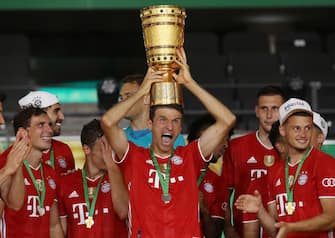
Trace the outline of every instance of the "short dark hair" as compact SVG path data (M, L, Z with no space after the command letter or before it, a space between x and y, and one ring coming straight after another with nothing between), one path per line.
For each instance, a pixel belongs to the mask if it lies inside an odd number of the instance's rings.
M282 97L283 101L286 101L286 95L282 88L278 86L268 85L263 87L257 92L257 99L256 104L258 104L259 98L262 96L273 96L278 95Z
M149 116L150 120L153 120L156 110L160 108L169 108L174 109L178 111L183 115L184 114L183 107L181 105L177 104L167 104L165 105L154 105L150 107L150 111Z
M269 131L269 136L268 136L270 141L273 146L275 146L275 145L279 140L281 136L279 130L280 123L279 120L275 122L272 125L270 132Z
M202 131L206 129L210 126L215 123L216 120L215 120L213 116L209 114L205 114L193 121L190 125L188 129L188 135L187 139L189 143L190 142L200 137Z
M5 101L6 97L6 94L5 94L1 92L0 93L0 101L1 103Z
M13 124L15 135L20 127L27 129L30 125L31 127L31 118L34 116L39 116L43 114L47 114L44 110L40 108L28 107L24 109L23 109L17 113L14 117L13 122Z
M120 90L122 88L124 84L129 83L135 83L139 85L141 85L144 79L144 75L142 74L130 74L132 75L128 75L123 78L120 82L120 88L119 86Z
M202 132L212 125L216 122L215 118L210 114L206 113L193 121L190 125L188 129L188 135L187 139L189 143L190 142L200 137ZM228 137L230 138L233 134L234 130L232 128L229 132Z
M100 124L100 120L94 119L88 123L84 125L81 131L81 143L82 145L86 145L90 147L93 147L97 139L102 137L104 134L102 129L101 128Z

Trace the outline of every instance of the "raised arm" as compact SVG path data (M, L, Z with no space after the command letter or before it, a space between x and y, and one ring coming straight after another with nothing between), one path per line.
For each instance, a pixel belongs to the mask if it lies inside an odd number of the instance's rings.
M215 118L216 122L205 130L200 137L200 144L201 150L204 156L210 155L219 144L223 142L224 139L228 134L230 130L234 125L236 118L234 114L224 105L217 99L207 91L200 86L192 77L188 66L185 52L183 48L180 48L177 52L180 61L175 61L179 64L180 68L179 74L174 76L177 82L184 85L194 96L196 96L205 107L211 115Z
M27 137L26 131L20 129L17 133L16 140L13 145L12 149L8 155L6 163L4 167L0 171L1 177L0 175L1 186L0 184L1 192L1 196L8 207L17 210L21 208L24 202L24 198L25 190L23 174L22 169L22 160L26 159L31 150L31 145Z
M165 71L154 71L153 69L149 68L145 77L138 91L128 99L118 103L108 110L102 117L101 122L101 126L107 139L109 143L112 147L114 152L116 153L119 158L122 158L126 151L128 147L128 140L122 128L118 128L118 123L123 119L126 114L137 101L141 99L146 95L150 93L152 83L158 82L162 81L162 75Z
M129 202L128 191L123 179L123 177L120 168L114 162L112 158L112 149L104 137L101 142L102 142L101 151L102 149L103 158L107 168L108 175L109 181L111 185L112 190L111 191L111 195L113 204L113 208L116 213L120 219L126 219L128 212L128 204Z

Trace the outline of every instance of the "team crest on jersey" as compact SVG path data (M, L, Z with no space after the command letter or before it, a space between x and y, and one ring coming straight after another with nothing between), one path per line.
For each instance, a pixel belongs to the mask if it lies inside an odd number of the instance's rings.
M273 155L265 155L264 158L264 164L268 167L269 167L273 166L275 159Z
M204 184L204 190L208 193L213 193L214 192L214 188L212 184L208 182L207 182L205 183Z
M61 157L59 157L57 158L59 166L62 168L66 168L67 166L67 164L65 158Z
M56 189L56 185L55 181L51 178L49 178L48 181L49 186L54 190Z
M176 155L172 157L171 160L173 164L177 165L181 165L183 163L183 159L179 156Z
M101 191L104 193L108 193L111 189L110 183L104 183L101 187Z
M303 185L306 184L306 183L308 179L308 178L307 174L301 174L298 179L298 183L299 185Z

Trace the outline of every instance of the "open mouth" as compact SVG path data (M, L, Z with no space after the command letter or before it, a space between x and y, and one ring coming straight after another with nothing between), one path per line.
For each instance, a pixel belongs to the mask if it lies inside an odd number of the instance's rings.
M163 134L161 138L162 138L162 143L165 145L171 144L170 143L172 139L173 138L171 134Z

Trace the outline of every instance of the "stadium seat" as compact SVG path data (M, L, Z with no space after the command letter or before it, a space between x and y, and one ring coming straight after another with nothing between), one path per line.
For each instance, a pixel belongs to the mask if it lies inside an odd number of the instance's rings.
M207 54L218 54L219 52L219 36L212 32L186 32L184 38L184 47L187 53L187 55L200 54L206 53Z
M191 73L194 79L198 81L202 85L210 84L217 83L215 84L225 83L225 67L227 63L226 57L221 55L215 54L206 53L202 54L192 54L188 59L188 64L190 65Z
M325 53L321 52L308 52L310 51L304 52L300 52L281 53L280 56L281 62L285 69L285 74L291 77L299 77L306 82L315 81L330 82L334 82L335 78L335 74L332 66L331 57Z
M264 53L269 52L269 44L268 37L267 35L263 33L253 32L231 32L224 35L224 36L221 42L224 54L229 55L232 53L251 52L262 52Z
M276 44L276 52L278 53L291 52L321 52L322 50L322 43L321 38L319 34L315 32L282 32L284 33L280 33L276 34L275 40Z
M257 52L250 52L248 53L244 52L242 53L231 53L228 60L229 64L228 63L229 71L229 75L234 78L234 81L238 83L264 83L266 84L281 83L283 78L280 72L280 68L279 61L276 55L270 55L269 53Z
M227 84L223 84L220 86L209 86L204 88L208 91L223 103L227 106L232 109L236 109L235 101L236 103L236 97L234 94L234 89ZM202 104L191 92L184 88L183 89L183 95L185 108L185 112L193 114L200 114L205 112L205 109Z

